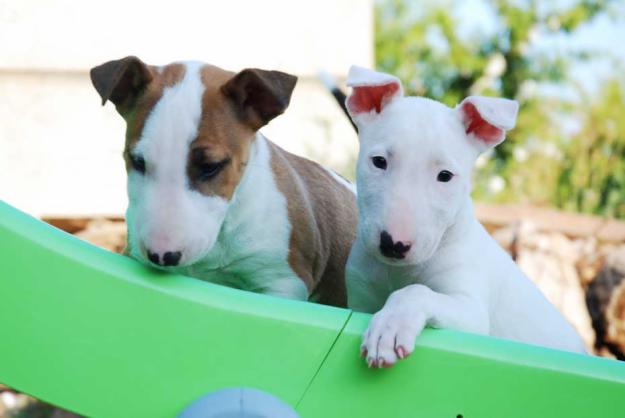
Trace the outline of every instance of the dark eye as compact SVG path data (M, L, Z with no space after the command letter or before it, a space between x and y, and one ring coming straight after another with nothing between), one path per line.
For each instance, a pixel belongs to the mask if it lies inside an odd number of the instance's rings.
M219 162L209 163L202 163L198 168L198 181L206 181L216 176L221 170L221 169L231 160L227 159Z
M373 165L378 168L384 170L386 170L387 166L387 161L384 157L380 156L373 156L372 159Z
M134 155L130 155L130 159L132 167L135 170L141 174L144 174L146 169L145 162L144 158L142 156Z
M439 172L437 177L437 181L442 182L448 182L452 179L454 175L450 171L446 170L442 170L444 171Z

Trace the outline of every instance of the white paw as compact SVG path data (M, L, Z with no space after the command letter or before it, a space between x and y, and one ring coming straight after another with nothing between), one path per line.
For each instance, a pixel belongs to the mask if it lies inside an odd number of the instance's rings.
M365 331L360 349L362 357L366 357L368 367L392 367L399 359L403 359L411 354L414 348L416 338L421 332L425 325L425 316L414 309L405 310L389 307L385 307L372 317L368 329Z

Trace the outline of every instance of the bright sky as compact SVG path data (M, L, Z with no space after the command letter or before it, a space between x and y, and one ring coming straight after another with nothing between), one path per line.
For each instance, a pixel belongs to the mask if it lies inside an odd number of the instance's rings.
M571 35L561 33L556 35L543 33L536 34L533 43L533 50L544 52L552 51L556 54L571 52L591 51L604 58L597 58L585 63L577 65L571 68L571 75L582 85L590 91L596 90L607 77L617 75L613 59L617 60L621 66L619 74L622 78L625 70L625 7L624 1L617 1L609 6L609 16L605 14L596 17L590 22L582 25ZM454 13L463 24L458 30L461 35L466 36L476 32L487 34L496 30L498 22L487 2L483 0L466 0L468 1L454 3ZM573 0L557 0L538 4L548 7L564 7Z

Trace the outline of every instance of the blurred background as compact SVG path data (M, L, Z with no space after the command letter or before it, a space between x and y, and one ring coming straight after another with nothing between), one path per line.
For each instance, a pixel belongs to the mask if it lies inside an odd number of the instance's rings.
M407 93L432 98L453 106L470 93L514 98L521 103L518 124L501 146L478 160L474 186L478 217L498 241L576 327L592 353L625 359L625 20L625 1L593 0L516 1L352 0L179 1L169 2L110 0L104 4L73 0L0 0L0 197L8 203L105 248L120 252L124 245L125 173L122 157L124 124L110 103L103 108L88 78L89 68L112 59L134 54L151 65L186 59L202 60L231 70L253 67L284 70L300 76L289 110L264 129L266 135L286 149L318 161L353 179L358 143L352 127L317 77L318 70L326 70L342 84L351 63L399 75ZM72 415L30 399L0 385L0 416L59 417Z

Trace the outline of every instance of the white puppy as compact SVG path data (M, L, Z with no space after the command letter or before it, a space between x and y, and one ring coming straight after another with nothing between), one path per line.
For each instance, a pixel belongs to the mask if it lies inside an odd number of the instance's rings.
M403 97L402 87L397 77L352 66L347 83L354 89L347 100L347 107L359 130L360 150L357 166L358 205L360 214L357 239L350 253L347 269L348 305L355 310L376 313L364 335L361 351L370 366L387 367L412 353L416 338L425 326L448 328L511 339L570 351L585 352L583 343L572 327L490 236L476 219L470 196L472 168L478 154L504 141L506 131L514 127L519 104L512 100L477 96L468 97L453 109L433 100L417 97Z

